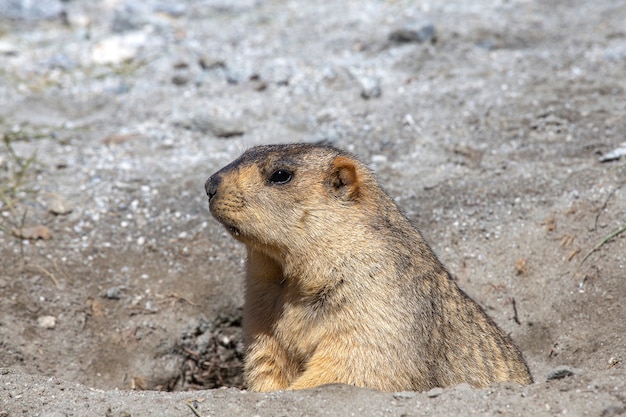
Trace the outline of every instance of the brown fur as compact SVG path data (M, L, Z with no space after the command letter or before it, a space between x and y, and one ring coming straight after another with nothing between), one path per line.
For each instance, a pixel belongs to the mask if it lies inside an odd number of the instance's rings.
M342 383L388 391L413 390L422 391L466 382L476 387L484 387L497 381L511 381L523 384L532 383L532 378L520 352L479 306L460 290L419 233L380 187L371 171L353 156L332 147L296 144L254 147L208 179L206 187L212 213L248 251L244 315L244 330L246 349L245 375L249 389L260 391L306 388L329 383Z

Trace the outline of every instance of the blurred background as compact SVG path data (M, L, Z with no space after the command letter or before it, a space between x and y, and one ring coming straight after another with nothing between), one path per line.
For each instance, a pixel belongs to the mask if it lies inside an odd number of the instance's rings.
M203 185L208 176L253 145L282 142L325 142L354 152L376 171L384 187L419 228L465 291L475 298L522 349L538 382L559 364L600 377L624 372L626 323L625 294L626 154L626 5L622 0L541 2L529 0L487 1L240 1L0 0L0 366L75 381L99 388L178 390L242 385L241 303L244 250L210 216Z

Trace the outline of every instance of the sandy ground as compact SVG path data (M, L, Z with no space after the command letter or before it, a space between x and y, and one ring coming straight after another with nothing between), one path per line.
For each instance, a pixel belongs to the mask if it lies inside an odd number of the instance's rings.
M192 405L202 415L579 415L612 416L626 414L626 205L626 157L617 158L626 141L626 6L622 0L580 1L373 1L311 2L251 1L20 1L0 0L0 371L0 416L141 415L193 416ZM477 390L462 386L426 393L380 393L338 385L306 391L263 394L242 391L241 360L242 248L210 216L203 185L207 177L253 144L324 141L356 153L378 173L381 182L427 239L461 285L510 334L527 359L537 383L527 387L506 385Z

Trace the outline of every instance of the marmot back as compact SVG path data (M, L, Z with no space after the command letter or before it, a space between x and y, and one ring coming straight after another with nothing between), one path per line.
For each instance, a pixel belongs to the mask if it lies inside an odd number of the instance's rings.
M532 379L523 357L505 333L499 329L477 304L461 291L419 233L380 187L371 171L353 156L333 147L301 144L260 146L251 149L208 179L205 186L213 216L238 240L245 244L248 252L243 326L246 346L245 374L248 388L259 391L306 388L329 383L342 383L388 391L415 390L422 391L466 382L476 387L484 387L494 382L507 381L528 384Z

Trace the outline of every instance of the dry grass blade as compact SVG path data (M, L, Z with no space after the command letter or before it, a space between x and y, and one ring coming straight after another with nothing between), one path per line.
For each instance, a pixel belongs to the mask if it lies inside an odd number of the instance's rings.
M12 142L21 138L18 133L5 133L0 135L10 161L6 165L6 172L1 175L2 183L0 187L0 208L10 211L10 216L2 219L3 223L6 220L14 225L20 224L17 221L19 215L17 207L20 202L20 193L29 191L24 188L24 184L27 174L30 170L36 159L36 151L28 158L23 158L18 155L13 148ZM9 233L10 229L0 224L0 230Z
M58 280L56 278L53 273L43 267L39 265L34 265L33 267L41 272L46 276L52 280L57 288L60 288L60 284Z
M593 253L599 249L605 244L609 241L617 236L623 232L626 231L626 223L625 225L615 231L611 233L607 236L595 246L585 255L581 261L578 266L578 268L580 268L587 258Z

